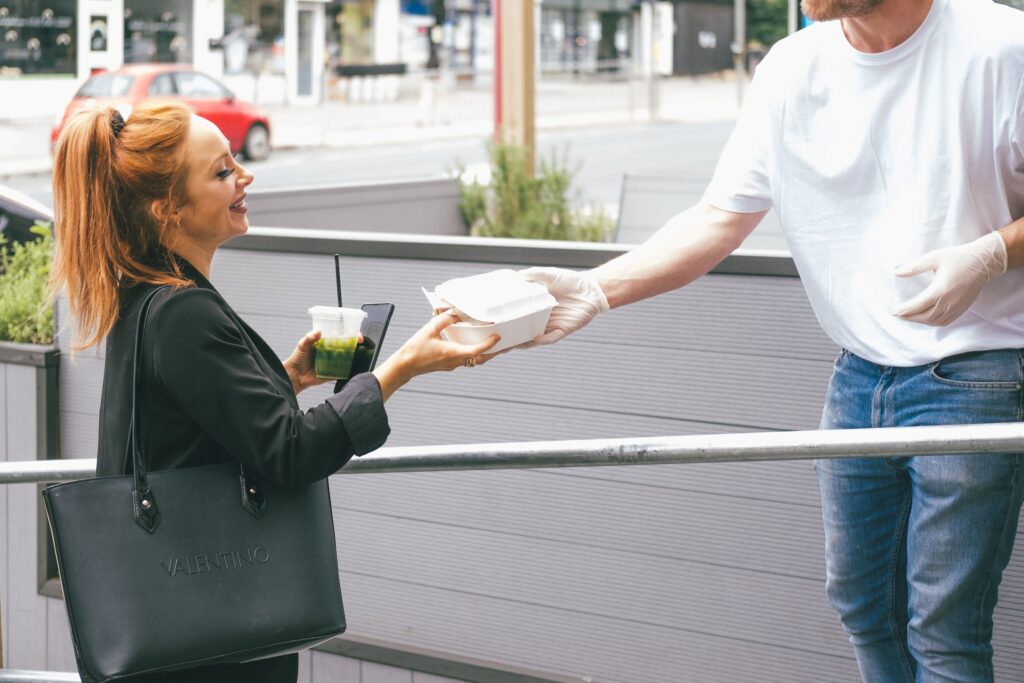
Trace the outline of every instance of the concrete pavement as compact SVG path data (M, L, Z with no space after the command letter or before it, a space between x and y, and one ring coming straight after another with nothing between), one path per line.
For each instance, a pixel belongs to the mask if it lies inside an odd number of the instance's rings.
M490 90L461 86L444 91L404 97L392 102L329 102L314 106L265 106L271 120L273 145L276 149L316 147L351 148L400 143L487 137L493 128L493 102ZM569 79L543 79L537 84L536 109L538 129L551 129L651 122L652 104L658 121L708 122L734 120L738 109L738 86L730 73L704 77L661 79L654 94L643 81L581 81ZM0 179L13 176L50 173L52 163L49 153L49 135L53 119L31 119L16 121L0 121Z

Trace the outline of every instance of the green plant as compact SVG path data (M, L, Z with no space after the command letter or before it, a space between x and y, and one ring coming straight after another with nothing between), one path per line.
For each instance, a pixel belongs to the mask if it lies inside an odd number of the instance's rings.
M38 223L31 230L41 238L25 243L15 243L8 249L0 238L0 340L39 344L51 344L54 337L53 307L49 297L48 280L53 250L53 240L50 225Z
M465 167L456 170L461 189L460 208L473 236L582 241L606 241L613 230L613 222L606 212L593 207L581 208L579 193L572 190L572 183L577 169L570 166L568 149L555 150L546 158L539 160L536 175L529 173L529 150L525 147L509 143L496 142L488 146L491 171L490 183L486 184L466 178Z

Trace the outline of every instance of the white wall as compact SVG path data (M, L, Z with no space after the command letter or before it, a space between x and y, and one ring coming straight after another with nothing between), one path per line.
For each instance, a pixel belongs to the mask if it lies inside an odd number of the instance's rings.
M124 5L123 0L80 0L78 5L77 46L78 61L77 68L79 78L84 80L94 69L115 69L123 63L123 47L124 43L123 26L123 17ZM90 45L90 19L94 15L107 17L107 51L93 52Z
M224 34L224 0L194 0L193 13L193 63L196 69L206 72L218 78L222 76L224 71L224 64L223 51L219 49L212 50L209 45L210 40L214 40L222 38Z
M374 61L379 64L399 62L400 8L399 0L377 0L374 7L373 21Z
M0 79L0 102L4 103L0 110L0 121L14 121L41 118L55 118L64 108L84 79L69 76L65 78L32 78Z

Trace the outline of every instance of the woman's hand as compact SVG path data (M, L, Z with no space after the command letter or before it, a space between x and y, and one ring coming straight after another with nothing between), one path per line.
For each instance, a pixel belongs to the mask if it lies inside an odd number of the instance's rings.
M321 336L321 331L311 331L301 338L292 353L283 363L296 395L305 389L334 380L317 377L315 373L315 351L314 346ZM363 338L361 334L357 343L363 343Z
M485 341L475 345L466 345L446 340L441 335L443 330L459 319L450 313L442 313L435 316L379 367L373 371L380 384L384 400L388 399L396 390L416 376L437 371L450 371L460 367L472 367L482 365L498 354L484 355L486 351L494 347L501 338L497 335L492 335Z
M321 336L320 331L311 331L300 339L292 353L283 363L296 395L305 389L331 380L316 377L315 372L314 359L315 355L314 346Z

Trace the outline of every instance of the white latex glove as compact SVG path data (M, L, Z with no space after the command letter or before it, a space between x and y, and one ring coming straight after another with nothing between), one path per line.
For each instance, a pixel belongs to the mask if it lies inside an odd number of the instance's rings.
M536 267L521 271L527 280L544 284L558 303L552 311L544 333L531 342L521 345L522 349L535 345L553 344L567 335L584 327L598 314L609 310L608 301L595 276L589 271L576 271L560 268Z
M992 277L1004 273L1007 267L1007 252L1005 243L999 232L992 232L967 244L935 250L896 269L895 276L907 277L931 271L935 272L933 280L923 292L905 303L894 306L892 313L905 320L929 325L942 326L953 322L969 308L978 296L984 286Z

